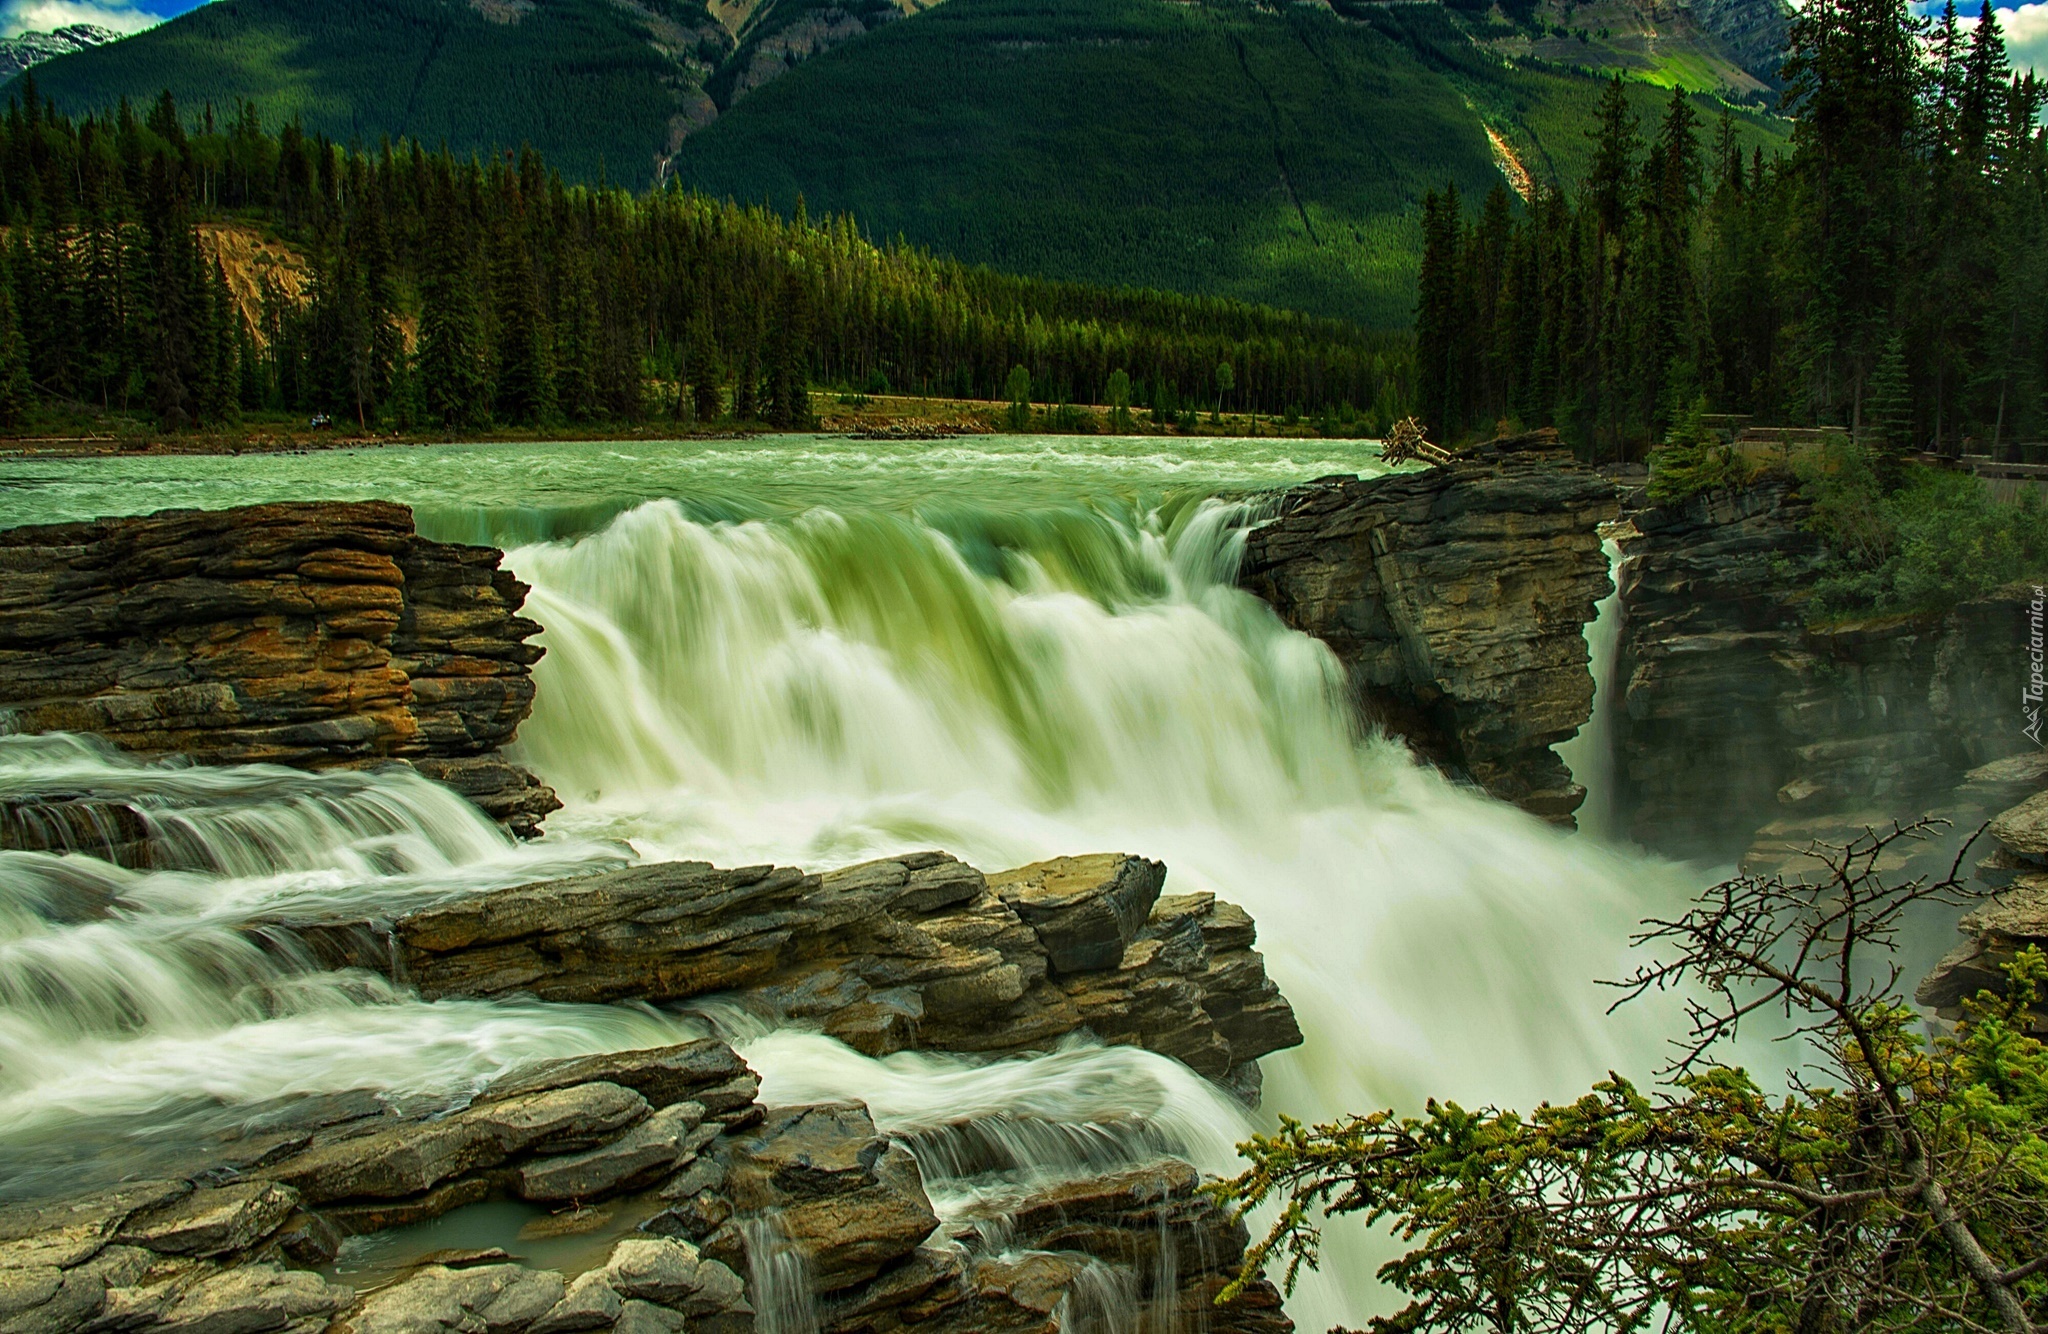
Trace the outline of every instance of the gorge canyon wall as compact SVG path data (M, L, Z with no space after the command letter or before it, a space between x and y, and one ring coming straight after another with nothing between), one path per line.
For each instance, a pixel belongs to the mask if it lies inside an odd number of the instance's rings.
M1617 721L1617 804L1623 832L1646 847L1674 855L1727 861L1747 849L1758 833L1795 844L1827 826L1914 816L1942 807L1966 771L2037 746L2022 733L2026 601L2018 591L1915 615L1810 618L1820 541L1804 527L1809 511L1786 480L1769 480L1744 489L1710 492L1676 505L1632 511L1635 533L1622 541L1620 645L1615 680L1622 702Z
M1443 466L1370 478L1329 478L1283 492L1249 534L1239 582L1272 605L1288 625L1325 641L1345 664L1361 719L1407 741L1422 756L1474 781L1491 794L1547 819L1568 822L1585 795L1551 747L1571 737L1590 716L1594 694L1583 630L1612 587L1598 529L1619 512L1613 483L1581 464L1547 431L1498 440L1461 453Z

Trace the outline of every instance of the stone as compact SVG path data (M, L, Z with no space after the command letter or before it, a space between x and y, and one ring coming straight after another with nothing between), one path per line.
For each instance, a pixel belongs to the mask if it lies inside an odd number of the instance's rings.
M0 1269L52 1266L66 1269L82 1263L99 1252L128 1218L139 1212L164 1206L188 1195L192 1188L187 1181L154 1179L127 1183L114 1188L64 1200L0 1207Z
M624 1304L617 1324L613 1327L617 1334L674 1334L691 1328L690 1322L681 1314L645 1301L632 1301Z
M702 1286L700 1257L694 1246L669 1238L628 1238L617 1243L607 1263L605 1271L612 1286L624 1296L646 1300L663 1306L676 1307L696 1294Z
M941 854L920 852L813 876L792 868L657 864L481 893L382 922L338 920L290 928L329 966L382 969L431 997L531 994L562 1002L673 1001L720 993L788 1023L809 1023L871 1056L912 1049L987 1052L1046 1050L1079 1029L1178 1057L1215 1078L1301 1039L1290 1008L1264 974L1250 916L1209 896L1182 896L1170 914L1187 932L1129 953L1165 929L1151 918L1166 869L1124 854L1063 858L988 877ZM480 1097L478 1104L596 1079L639 1090L655 1106L686 1098L726 1125L754 1116L759 1080L724 1044L707 1041L670 1048L557 1061L515 1073ZM898 909L923 876L946 888Z
M2024 858L2036 860L2048 858L2048 791L2035 795L1996 816L1990 823L1988 833L2006 848Z
M296 1188L306 1201L316 1205L362 1197L393 1199L419 1195L446 1180L497 1164L517 1152L581 1149L600 1143L647 1116L647 1103L638 1093L607 1083L598 1082L526 1094L476 1106L439 1120L408 1124L369 1135L320 1144L265 1170L264 1176Z
M1115 968L1145 922L1165 880L1163 864L1135 857L1099 854L1082 857L1063 857L1006 872L989 880L990 888L1032 928L1043 945L1053 970L1063 974Z
M1583 630L1612 586L1598 528L1619 514L1614 484L1578 462L1547 430L1506 438L1459 452L1447 465L1368 478L1332 477L1281 492L1248 534L1238 581L1270 604L1287 625L1323 640L1343 663L1360 719L1408 742L1419 754L1545 819L1568 823L1584 793L1552 750L1591 717L1593 684Z
M1969 938L1942 958L1920 983L1915 994L1916 1003L1936 1009L1942 1017L1953 1020L1963 1017L1962 1002L1985 990L2001 994L2009 982L2003 968L2014 961L2020 951L2031 946L2048 950L2048 872L2017 875L2004 890L1963 916L1957 928ZM2032 1031L2037 1038L2048 1038L2048 997L2037 998L2033 1011Z
M576 1154L540 1159L519 1168L516 1190L521 1198L538 1202L556 1202L597 1198L648 1182L673 1167L681 1155L683 1139L703 1122L705 1111L698 1103L682 1102L663 1108L607 1144Z
M399 1282L373 1293L339 1324L335 1334L478 1334L511 1334L525 1330L555 1309L566 1295L566 1284L558 1273L507 1264L457 1270L436 1266L422 1268Z
M478 1101L498 1101L512 1096L598 1081L638 1091L651 1107L659 1109L684 1100L703 1101L697 1093L753 1074L728 1044L712 1038L673 1046L579 1057L547 1062L514 1073L494 1083ZM724 1114L734 1107L706 1105L707 1114Z
M2008 650L2024 612L2015 595L2001 594L1921 614L1822 618L1810 616L1824 555L1810 524L1811 505L1785 477L1772 475L1748 486L1638 510L1621 542L1621 620L1613 680L1621 695L1614 713L1618 833L1659 853L1701 861L1734 861L1766 827L1794 811L1802 820L1869 810L1883 820L1917 817L1954 795L1996 811L2040 785L2010 703L2022 693L2024 662Z
M568 1334L578 1331L612 1328L625 1306L623 1300L610 1281L610 1277L604 1270L591 1270L570 1281L562 1299L528 1329L527 1334Z
M738 1137L730 1144L725 1192L739 1214L771 1218L783 1237L806 1259L818 1291L831 1292L871 1278L887 1263L915 1251L939 1223L923 1188L914 1157L878 1134L865 1108L857 1104L822 1104L770 1110L760 1128Z
M517 614L528 590L503 569L498 551L420 539L406 507L382 502L320 502L259 505L0 530L0 708L11 708L19 730L92 732L143 756L183 755L205 764L272 762L317 768L382 760L412 762L423 774L447 783L515 832L530 834L559 802L534 776L497 756L531 710L538 624ZM153 847L147 839L125 853L127 864L144 864Z
M171 1334L258 1334L262 1331L283 1330L310 1319L317 1330L354 1301L354 1290L307 1271L287 1269L272 1263L257 1263L230 1269L199 1280L180 1294L149 1327Z
M245 1250L274 1233L297 1208L298 1192L289 1186L269 1181L251 1181L196 1191L179 1201L131 1217L118 1234L119 1240L164 1254L214 1256Z

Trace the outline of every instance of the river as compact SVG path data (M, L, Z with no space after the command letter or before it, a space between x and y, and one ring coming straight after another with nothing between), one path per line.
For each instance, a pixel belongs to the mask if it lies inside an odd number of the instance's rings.
M1247 494L1329 474L1381 471L1374 448L1357 442L981 438L932 446L793 437L732 442L460 446L253 456L0 461L0 507L7 525L271 500L388 498L412 504L427 536L505 545L544 630L538 704L515 749L568 803L539 842L515 846L459 802L415 778L146 767L69 740L0 738L0 791L68 789L138 796L191 849L187 865L146 873L14 852L0 862L0 1135L16 1186L145 1153L162 1133L280 1093L367 1087L415 1098L454 1098L501 1070L542 1055L654 1045L705 1029L705 1015L538 1003L422 1002L371 978L317 975L235 928L346 904L370 912L640 857L827 867L914 848L940 847L989 870L1057 854L1123 850L1164 860L1170 893L1210 890L1254 915L1270 972L1297 1009L1307 1044L1265 1060L1264 1107L1251 1116L1163 1056L1083 1048L991 1065L909 1053L875 1062L811 1034L736 1033L772 1101L858 1096L912 1142L1014 1112L1027 1089L1036 1119L1073 1128L1133 1120L1210 1171L1230 1170L1232 1142L1281 1111L1311 1119L1437 1097L1522 1104L1573 1094L1611 1068L1649 1074L1671 1014L1645 1005L1609 1017L1599 979L1623 974L1630 927L1692 887L1685 871L1551 827L1416 765L1400 747L1356 733L1335 658L1233 585ZM1339 1227L1322 1277L1289 1303L1304 1330L1359 1323L1385 1303L1369 1273L1378 1249ZM979 1187L936 1181L940 1204ZM66 909L113 898L111 918Z

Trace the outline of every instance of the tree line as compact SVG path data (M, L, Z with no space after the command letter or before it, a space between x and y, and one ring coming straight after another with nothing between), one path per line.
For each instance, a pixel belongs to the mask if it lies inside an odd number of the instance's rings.
M55 112L26 75L0 127L0 419L17 426L37 403L152 412L163 427L224 423L245 412L319 412L361 426L479 428L495 424L739 420L792 428L809 424L811 387L1000 400L1014 368L1025 366L1042 401L1101 403L1120 372L1140 406L1216 400L1218 366L1236 368L1228 406L1257 412L1330 412L1345 404L1389 417L1407 408L1410 355L1406 337L1241 302L1014 277L864 237L850 218L788 218L681 190L569 186L530 149L478 161L404 142L360 152L287 124L271 132L253 104L187 119L167 92L152 107L73 119ZM266 269L238 300L211 230L228 225L281 238L304 259L303 282Z
M1702 412L1748 414L1763 424L1843 426L1897 454L1912 450L2009 452L2017 441L2041 439L2048 403L2048 145L2039 126L2042 84L2011 69L1994 9L1966 33L1951 3L1939 20L1916 19L1899 0L1813 0L1796 18L1785 68L1784 111L1794 119L1789 155L1741 154L1728 118L1710 130L1681 92L1646 137L1615 81L1604 97L1591 169L1575 199L1547 189L1524 210L1498 189L1471 216L1453 189L1426 198L1417 323L1417 397L1424 420L1451 440L1508 420L1552 426L1602 458L1638 454Z

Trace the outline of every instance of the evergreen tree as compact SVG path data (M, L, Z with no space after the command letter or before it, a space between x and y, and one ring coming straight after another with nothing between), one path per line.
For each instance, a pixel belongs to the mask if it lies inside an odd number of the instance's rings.
M1888 489L1895 489L1904 476L1904 457L1913 447L1912 410L1903 335L1895 331L1888 341L1872 377L1870 410L1865 417L1865 442L1872 450L1880 481Z

